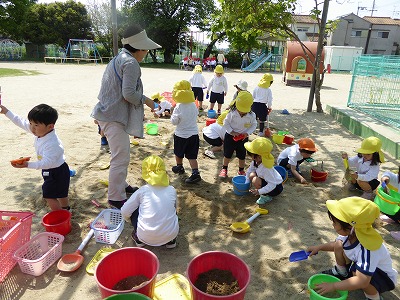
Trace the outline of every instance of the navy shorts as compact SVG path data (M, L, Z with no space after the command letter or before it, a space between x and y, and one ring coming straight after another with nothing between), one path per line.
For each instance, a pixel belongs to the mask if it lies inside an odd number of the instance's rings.
M219 147L222 146L223 142L221 138L212 139L208 137L204 134L203 133L203 137L205 141L209 144L213 146Z
M214 103L217 102L219 104L224 104L224 93L217 93L211 92L210 99L210 103Z
M68 197L68 193L70 181L70 174L69 167L65 161L62 165L56 168L48 169L42 169L42 176L44 180L42 187L43 197L50 199L63 198Z
M281 184L277 184L279 185L276 185L275 189L274 189L268 193L267 194L267 195L272 196L276 196L280 194L283 190L283 185ZM261 187L263 187L267 185L268 184L264 179L260 178L261 180Z
M233 152L237 151L236 152L236 157L241 160L244 160L246 156L246 150L244 146L244 143L248 141L248 136L244 139L239 141L235 141L233 140L233 136L228 133L225 133L224 142L224 157L231 159L233 155Z
M282 159L279 164L279 165L283 167L287 170L290 170L290 166L288 169L287 166L289 163L289 158L284 158L286 159ZM297 163L296 167L298 168L298 167L304 160L305 159L300 159L302 160L297 161Z
M251 109L256 115L257 119L261 121L261 122L265 122L267 118L268 112L268 108L265 103L255 102L252 105Z
M183 138L179 137L174 134L174 153L177 157L182 158L186 157L188 159L197 159L199 147L199 136L198 134L190 136L189 138Z
M380 294L394 289L395 287L394 283L393 282L385 272L378 268L377 268L373 274L370 281L370 284L375 287ZM350 273L352 273L356 271L356 265L354 262L350 268Z
M204 97L204 93L202 88L200 87L192 87L192 90L194 94L194 98L198 100L199 101L203 101Z
M376 179L374 179L368 182L368 183L371 187L372 190L374 190L380 185L380 181ZM357 182L353 185L359 190L362 190L358 183Z

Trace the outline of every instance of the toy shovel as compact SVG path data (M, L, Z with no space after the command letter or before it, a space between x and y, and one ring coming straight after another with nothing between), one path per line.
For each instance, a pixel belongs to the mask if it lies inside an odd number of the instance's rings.
M351 171L349 167L348 160L347 158L343 160L344 165L345 169L345 174L344 176L347 181L351 181L352 177L351 176Z
M386 194L390 195L390 190L385 181L382 181L381 185L383 190Z
M309 256L311 252L308 252L304 250L302 250L300 251L294 252L290 254L289 259L290 262L295 262L308 259Z

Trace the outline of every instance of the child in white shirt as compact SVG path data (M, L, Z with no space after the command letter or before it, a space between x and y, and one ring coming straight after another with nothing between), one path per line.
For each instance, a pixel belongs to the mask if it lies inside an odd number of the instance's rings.
M169 101L165 100L163 96L162 96L158 93L155 94L151 96L151 98L154 102L155 104L155 108L153 112L155 118L158 118L163 116L168 117L170 118L173 107L171 103Z
M257 87L254 89L253 94L254 102L252 106L252 111L256 114L259 125L259 135L264 137L264 132L265 122L268 116L272 110L272 100L273 102L272 92L270 88L273 82L273 77L270 73L265 73L259 82Z
M207 99L210 92L211 90L210 101L210 109L213 110L216 102L218 103L218 109L217 111L218 115L222 113L221 112L222 104L224 104L224 98L226 95L228 90L228 86L227 81L224 75L224 70L222 65L217 65L214 71L215 75L211 80L209 83L207 91Z
M197 99L199 103L199 111L203 111L203 105L204 95L203 88L207 88L207 82L202 73L202 66L200 65L196 65L193 71L192 75L189 79L195 99Z

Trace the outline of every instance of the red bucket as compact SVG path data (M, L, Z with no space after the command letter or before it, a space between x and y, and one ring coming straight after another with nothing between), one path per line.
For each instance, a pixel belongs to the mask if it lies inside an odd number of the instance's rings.
M125 294L133 292L139 293L147 296L153 299L156 278L159 268L159 261L156 255L150 251L146 249L134 247L125 247L112 252L102 259L95 270L95 278L102 297L103 299L115 294ZM143 275L150 279L148 282L138 288L134 288L130 290L113 290L113 287L120 281L130 276L138 276Z
M52 232L60 234L65 236L66 235L71 231L71 215L70 211L66 210L58 210L56 211L52 211L43 216L42 220L42 224L45 228L46 232Z
M312 181L317 182L321 182L326 181L328 174L328 172L322 171L318 171L314 169L311 169L311 177Z
M283 143L288 145L292 145L294 141L294 136L292 135L285 135L283 141Z
M201 254L193 258L188 265L186 273L190 284L192 295L192 300L216 300L214 299L222 300L244 300L246 289L250 282L250 269L244 261L231 253L218 251L209 251ZM238 292L234 294L223 296L218 295L218 296L205 293L194 286L195 283L199 275L212 269L229 270L237 280L240 288Z
M208 126L216 122L217 120L213 118L207 118L206 122L206 126Z

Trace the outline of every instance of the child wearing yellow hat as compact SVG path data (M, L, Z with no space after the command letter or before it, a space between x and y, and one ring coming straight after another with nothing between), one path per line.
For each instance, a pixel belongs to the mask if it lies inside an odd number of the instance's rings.
M262 77L258 84L258 86L254 89L253 94L254 102L252 106L252 111L256 114L259 125L259 136L264 136L264 129L267 118L272 109L272 100L273 102L272 92L270 88L273 82L273 77L270 73L265 73Z
M196 65L193 71L192 75L189 79L195 99L197 99L197 100L199 104L199 111L203 111L203 104L204 96L203 89L208 87L207 86L207 82L205 78L202 73L202 66L200 65Z
M245 168L245 162L246 150L243 144L248 141L248 136L253 133L257 126L255 114L251 111L251 107L253 100L251 93L244 91L239 92L237 97L230 107L229 111L223 121L223 125L226 131L224 139L224 144L223 152L224 150L223 166L219 175L220 178L227 178L228 166L234 152L236 152L236 156L239 160L239 166L238 175L245 175L244 166Z
M328 214L334 228L338 235L335 241L310 247L307 250L310 256L315 255L320 251L330 251L335 253L336 265L331 269L322 272L339 278L343 281L332 283L326 283L316 284L315 291L322 295L338 290L353 290L362 289L366 297L366 300L378 300L383 299L380 294L394 289L397 282L397 271L393 269L391 256L380 235L372 226L376 218L378 218L380 213L378 206L374 203L359 197L350 197L339 200L327 200L326 205L328 209Z
M360 197L371 200L375 197L373 192L380 184L378 177L380 169L380 163L384 163L384 155L381 149L382 143L378 137L368 137L362 141L360 148L355 151L359 154L350 158L346 152L342 152L342 158L348 160L349 167L356 169L356 172L351 173L351 179L348 186L350 190L360 190L364 192Z
M191 184L199 182L201 179L200 173L198 169L198 164L197 159L199 147L199 138L197 122L198 111L195 103L194 94L188 81L183 80L176 83L173 88L172 97L177 104L171 116L171 123L176 126L174 134L174 152L177 165L172 168L172 171L176 174L184 174L185 172L183 165L183 160L185 156L187 158L192 169L192 175L184 181Z
M247 142L243 145L253 160L246 172L246 182L251 182L253 188L250 190L253 195L258 195L260 196L256 203L259 204L265 204L271 201L273 197L279 195L283 190L283 181L282 177L274 167L274 158L271 153L273 146L270 140L260 136L251 142Z
M303 184L307 184L307 180L302 176L300 171L299 166L303 161L312 156L317 150L314 141L310 138L300 138L298 143L294 145L283 150L279 155L277 161L278 164L286 169L288 173L288 177L292 178L292 177L296 178L299 182Z
M224 105L224 98L226 95L228 91L228 87L227 80L224 75L224 70L222 65L217 65L214 70L215 76L213 77L209 83L208 88L206 92L207 94L207 99L210 92L211 90L210 101L210 109L213 110L216 102L218 104L218 108L217 113L221 115L221 108L223 103Z
M151 98L154 102L156 104L153 113L155 118L158 118L163 116L168 117L170 118L173 107L171 103L169 101L165 100L165 98L158 93L155 94L151 96Z
M175 248L176 244L176 240L179 230L178 217L176 212L177 202L177 194L175 188L169 184L169 179L166 171L164 162L159 156L151 155L143 160L142 165L142 178L148 183L139 188L127 201L121 208L121 212L123 217L127 222L131 222L134 229L132 233L132 237L138 247L142 247L146 244L152 246L160 246L164 245L168 248Z

